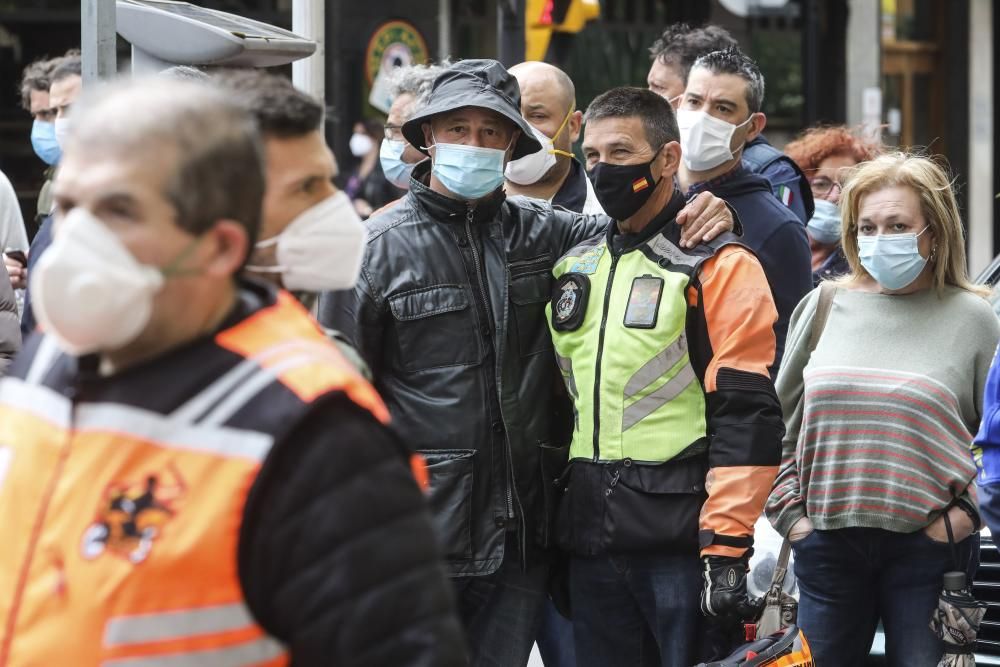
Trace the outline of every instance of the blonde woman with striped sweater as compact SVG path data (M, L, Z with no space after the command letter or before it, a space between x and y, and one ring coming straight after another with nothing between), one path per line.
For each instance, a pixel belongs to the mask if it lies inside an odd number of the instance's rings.
M860 165L846 184L842 199L843 247L853 273L837 282L828 318L814 351L808 348L820 290L808 295L795 310L777 388L787 423L782 465L766 511L776 529L792 541L801 593L799 623L808 637L819 667L863 665L879 621L884 625L888 664L910 667L936 666L944 647L927 627L946 571L955 568L943 517L950 519L960 563L972 575L978 563L979 516L972 484L976 473L969 450L981 417L984 382L1000 335L1000 325L980 290L967 281L963 229L947 172L927 158L896 153Z

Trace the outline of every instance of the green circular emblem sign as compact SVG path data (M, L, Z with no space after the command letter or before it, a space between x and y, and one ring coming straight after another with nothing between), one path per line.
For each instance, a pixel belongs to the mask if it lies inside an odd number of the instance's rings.
M374 32L368 44L366 52L366 75L368 84L372 85L379 73L387 73L397 67L426 62L428 58L428 52L425 40L415 26L404 20L393 20L382 24Z

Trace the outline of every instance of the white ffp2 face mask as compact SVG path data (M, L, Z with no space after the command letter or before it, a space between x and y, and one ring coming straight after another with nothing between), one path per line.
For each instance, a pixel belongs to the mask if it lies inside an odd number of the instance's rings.
M281 234L258 242L255 247L262 248L276 245L276 266L248 265L247 270L265 273L281 273L283 285L289 290L321 291L353 288L359 274L364 252L367 233L348 196L341 191L323 200L297 216Z
M32 301L35 313L44 331L53 336L62 350L74 356L119 349L136 339L147 326L152 315L154 298L165 282L162 269L139 262L119 239L98 219L85 209L78 207L71 210L61 222L51 245L39 260L30 277Z
M573 158L572 153L555 149L554 142L566 127L573 112L571 109L556 132L551 139L537 128L529 123L535 137L541 145L541 150L508 162L505 169L505 178L518 185L531 185L541 180L556 164L558 154Z
M708 171L732 159L734 155L731 149L731 140L736 130L749 122L753 118L753 114L743 123L736 125L714 117L705 112L686 109L678 109L676 114L683 159L686 166L693 171Z

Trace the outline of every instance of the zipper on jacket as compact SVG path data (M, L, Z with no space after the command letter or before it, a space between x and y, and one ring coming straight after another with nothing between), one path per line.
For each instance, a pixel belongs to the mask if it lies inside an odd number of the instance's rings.
M593 462L598 463L600 456L599 434L600 430L600 393L601 371L607 320L614 277L619 256L612 250L612 261L605 292L602 317L599 333L598 351L595 364L594 397L593 448L594 449Z
M465 220L466 235L472 253L478 286L488 326L493 330L492 317L490 303L483 278L483 268L477 245L472 233L472 225L474 218L474 207L468 205ZM507 520L515 518L513 490L514 485L513 474L512 454L510 450L506 432L504 432L504 444L507 461L505 473L507 479L505 500L506 504ZM494 362L496 362L496 350L494 345ZM497 399L499 405L499 393Z

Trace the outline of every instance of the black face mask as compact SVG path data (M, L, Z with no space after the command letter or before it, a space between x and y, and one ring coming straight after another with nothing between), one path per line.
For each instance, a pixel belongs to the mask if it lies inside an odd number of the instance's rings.
M618 221L623 221L633 216L649 199L659 182L654 180L651 170L651 165L659 153L659 149L648 163L626 165L615 165L599 161L588 174L598 200L606 214Z

